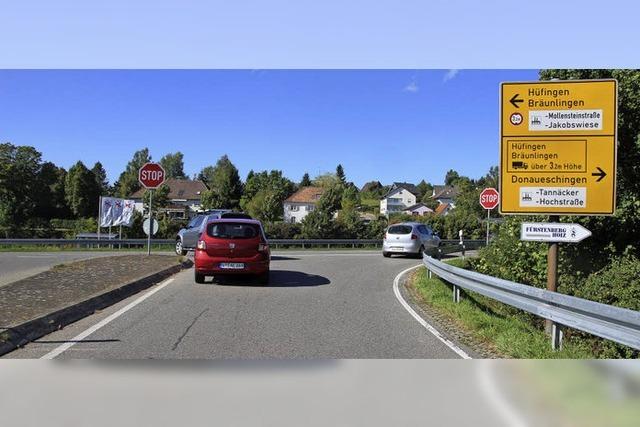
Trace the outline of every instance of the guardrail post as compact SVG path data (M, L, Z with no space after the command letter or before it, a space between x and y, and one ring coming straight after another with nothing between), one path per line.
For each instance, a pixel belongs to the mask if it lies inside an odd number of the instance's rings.
M463 260L465 257L465 250L466 248L464 244L463 243L459 244L461 245L461 251Z
M439 247L437 250L438 261L439 260L443 259L442 258L442 251Z
M563 331L561 326L554 322L553 321L551 331L551 342L553 351L558 351L562 349L563 339Z
M452 285L453 287L453 300L455 303L459 303L461 298L461 292L460 287L456 286L457 285Z
M430 280L432 277L432 273L430 269L427 269L428 277Z

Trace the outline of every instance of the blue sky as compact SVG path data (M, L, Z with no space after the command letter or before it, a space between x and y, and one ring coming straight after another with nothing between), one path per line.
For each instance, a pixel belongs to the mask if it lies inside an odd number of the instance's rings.
M0 140L19 145L32 145L43 153L43 158L67 168L80 159L89 166L101 160L112 183L137 149L148 146L155 161L167 152L182 151L185 156L185 171L192 175L227 153L244 178L249 170L278 169L297 182L306 171L312 176L334 170L338 162L343 165L349 179L360 185L369 180L417 182L422 179L439 184L448 169L453 168L465 175L477 178L498 162L498 94L500 81L537 80L537 70L464 70L458 70L67 70L0 70Z

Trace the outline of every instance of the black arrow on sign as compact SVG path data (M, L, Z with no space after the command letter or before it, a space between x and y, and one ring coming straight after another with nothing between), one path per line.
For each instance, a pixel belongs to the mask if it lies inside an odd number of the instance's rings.
M524 102L524 100L522 99L518 99L519 94L515 94L510 100L510 102L515 108L519 108L519 105L517 104Z
M599 167L598 168L597 166L598 172L594 172L590 175L594 176L598 176L599 177L596 181L596 182L600 182L607 174Z

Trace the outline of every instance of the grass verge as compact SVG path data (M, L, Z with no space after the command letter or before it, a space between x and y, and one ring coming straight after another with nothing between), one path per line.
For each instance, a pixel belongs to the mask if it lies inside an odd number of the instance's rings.
M562 351L552 351L550 341L543 331L517 315L518 310L477 294L465 292L460 303L453 303L451 286L434 275L429 279L425 268L420 268L414 275L409 285L419 297L421 303L426 305L428 311L432 310L455 325L482 345L488 346L504 357L541 359L554 358L594 358L592 354L585 345L573 342L568 339L564 341ZM452 265L463 268L467 266L467 261L459 259L447 261Z

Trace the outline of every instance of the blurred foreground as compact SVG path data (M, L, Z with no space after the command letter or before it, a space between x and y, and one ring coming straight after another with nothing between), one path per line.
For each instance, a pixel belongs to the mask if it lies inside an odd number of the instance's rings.
M91 426L258 425L406 425L417 423L423 425L534 426L627 426L636 425L640 412L640 363L636 361L591 361L431 360L341 360L281 362L208 362L135 361L123 362L93 361L33 361L5 360L0 363L0 411L3 425L41 426Z

